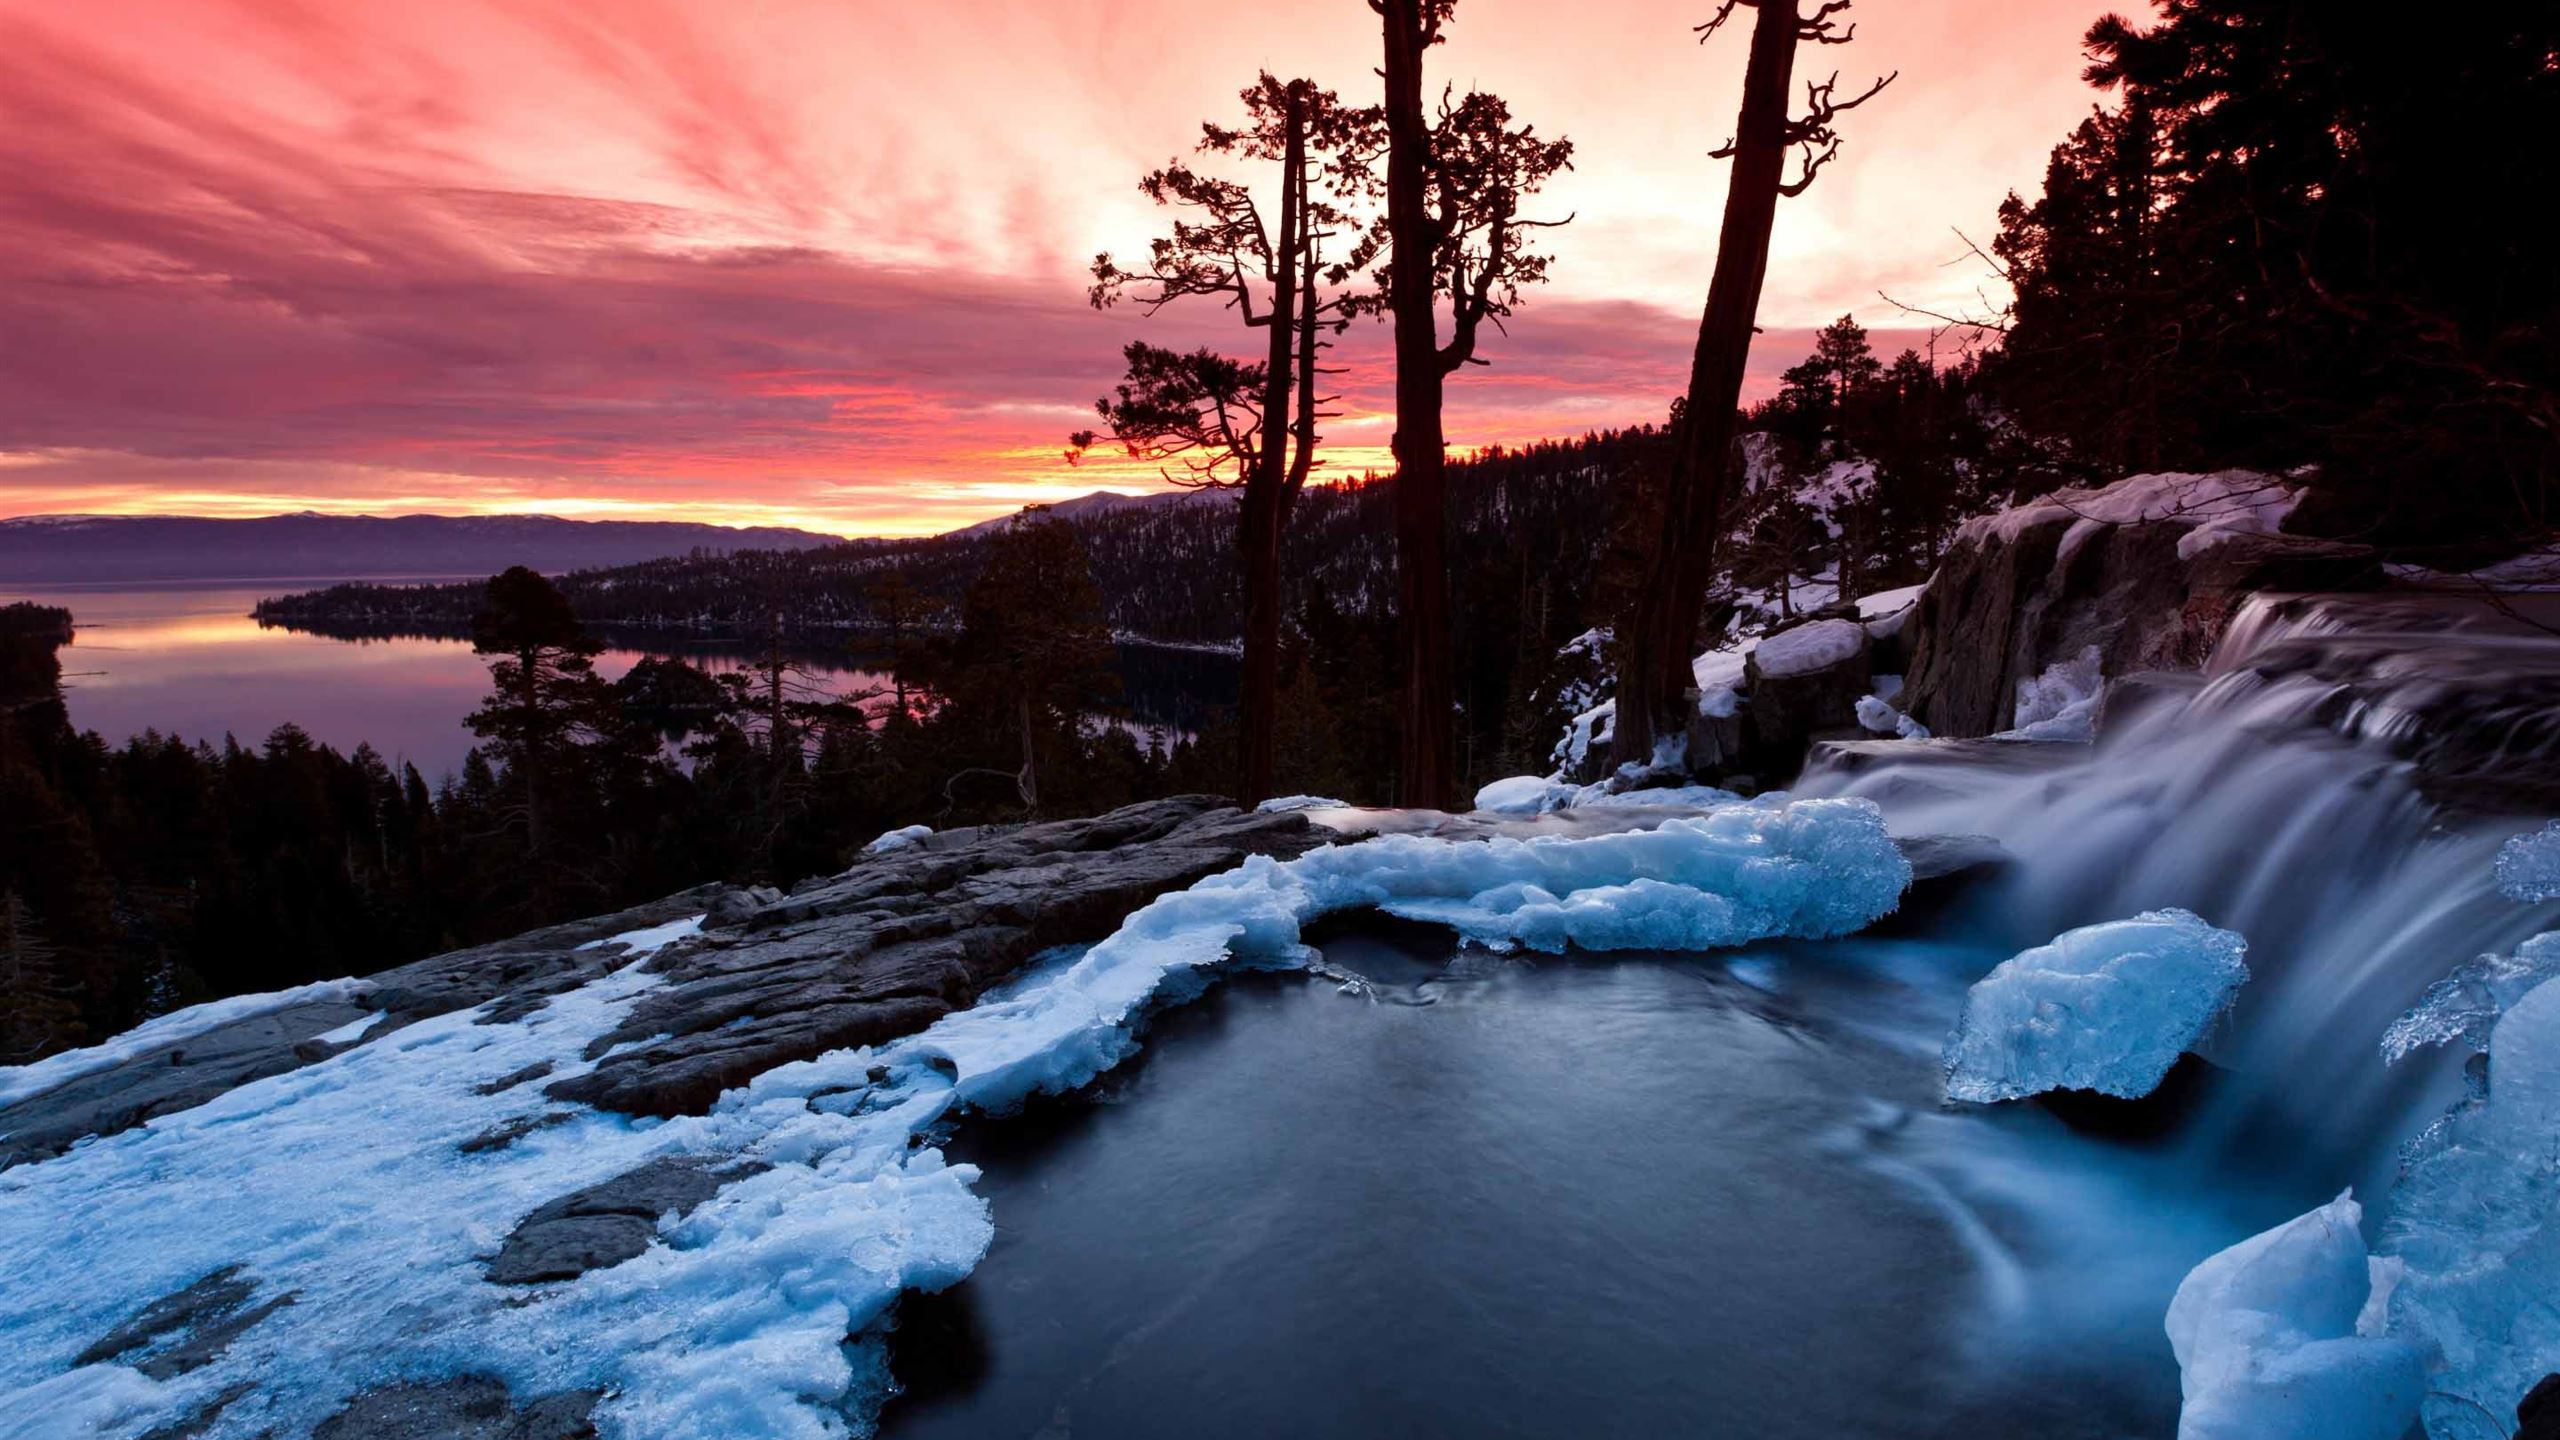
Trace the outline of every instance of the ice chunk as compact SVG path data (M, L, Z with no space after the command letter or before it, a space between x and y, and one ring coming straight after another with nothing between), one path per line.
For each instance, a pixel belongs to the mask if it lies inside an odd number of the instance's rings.
M2420 1049L2460 1041L2475 1050L2486 1050L2497 1019L2509 1007L2560 971L2560 931L2531 937L2512 956L2484 955L2459 967L2429 988L2418 1004L2388 1027L2380 1045L2386 1063L2395 1063Z
M2499 888L2509 898L2524 902L2539 902L2560 898L2560 819L2548 823L2542 830L2514 836L2502 846L2494 867Z
M2070 931L2001 964L1970 990L1960 1024L1945 1052L1946 1095L1957 1102L1992 1103L2059 1089L2085 1089L2131 1099L2147 1095L2229 1006L2247 976L2244 939L2183 910L2168 909Z
M1881 812L1864 800L1807 800L1781 806L1734 806L1698 817L1673 817L1655 829L1590 836L1550 835L1460 843L1420 835L1390 835L1320 849L1288 862L1262 857L1151 903L1052 980L947 1018L921 1039L970 1104L997 1109L1036 1091L1068 1090L1115 1064L1133 1047L1128 1028L1161 991L1228 963L1297 964L1300 925L1328 913L1365 906L1448 925L1467 937L1498 948L1709 948L1782 935L1817 938L1849 933L1892 911L1910 880L1910 866L1885 833Z
M2372 1271L2360 1234L2361 1209L2349 1191L2327 1205L2218 1253L2198 1265L2179 1286L2164 1326L2180 1366L2183 1398L2178 1440L2399 1440L2415 1421L2425 1387L2418 1350L2402 1341L2359 1334L2358 1323L2373 1290Z
M2104 687L2100 648L2091 644L2077 656L2050 664L2040 675L2019 682L2012 729L1994 735L1994 739L2087 742L2094 739L2096 708Z
M1399 916L1442 923L1487 946L1560 952L1570 944L1590 949L1709 949L1783 935L1822 938L1854 932L1894 909L1910 879L1909 865L1885 834L1881 813L1866 802L1807 800L1775 808L1733 805L1702 816L1673 818L1654 830L1578 838L1499 839L1461 865L1428 853L1408 853L1353 882L1357 899Z
M1837 619L1808 622L1764 638L1755 649L1758 672L1765 676L1787 676L1812 673L1844 662L1863 652L1869 641L1864 627L1855 621Z
M902 850L917 845L934 833L932 825L914 824L886 832L875 839L865 847L864 853L877 855Z
M2560 1314L2549 1298L2560 1289L2560 983L2545 982L2528 991L2495 1021L2489 1043L2486 1092L2459 1104L2405 1151L2378 1249L2404 1263L2388 1307L2390 1333L2431 1351L2435 1392L2504 1419L2537 1380L2560 1365Z
M353 1001L375 988L372 981L351 978L319 982L276 992L235 996L181 1009L155 1018L93 1046L65 1051L25 1065L0 1066L0 1107L5 1107L132 1058L243 1020L304 1004Z

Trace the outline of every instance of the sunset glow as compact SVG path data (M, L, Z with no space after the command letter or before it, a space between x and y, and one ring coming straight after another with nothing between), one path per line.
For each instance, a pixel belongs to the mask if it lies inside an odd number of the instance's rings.
M79 8L0 0L0 513L522 512L792 525L851 534L925 533L1096 488L1153 489L1153 467L1060 456L1130 339L1239 345L1223 315L1090 310L1082 270L1097 250L1138 251L1161 222L1133 182L1229 111L1256 67L1307 75L1364 99L1378 40L1360 3L1218 10L1164 0L892 7L867 0L722 6L657 3L109 3ZM1554 277L1449 392L1451 442L1466 449L1659 418L1683 379L1723 197L1723 167L1706 156L1730 126L1742 63L1739 43L1692 44L1696 5L1467 0L1434 74L1501 91L1525 119L1577 141L1577 164L1542 203L1577 220L1554 236ZM1878 297L1965 308L1992 279L1953 231L1986 232L2001 194L2037 182L2049 145L2089 103L2076 38L2103 6L2078 0L1918 0L1863 12L1849 67L1902 72L1812 193L1783 207L1753 372L1763 391L1822 321L1855 310L1886 353L1926 337ZM1384 468L1389 427L1384 328L1345 337L1342 416L1326 426L1331 476Z

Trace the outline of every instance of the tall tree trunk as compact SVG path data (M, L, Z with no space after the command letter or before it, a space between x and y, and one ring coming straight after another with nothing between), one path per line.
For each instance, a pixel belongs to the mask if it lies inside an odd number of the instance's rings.
M1699 620L1726 520L1735 416L1767 265L1770 239L1786 159L1789 91L1800 20L1799 0L1758 0L1715 268L1698 336L1651 583L1642 592L1621 647L1613 762L1651 761L1657 737L1682 733L1687 725Z
M1403 666L1397 800L1403 806L1444 807L1454 800L1450 597L1445 550L1445 462L1442 406L1444 377L1437 338L1434 259L1439 239L1427 206L1427 165L1431 136L1423 95L1423 60L1432 33L1420 0L1390 0L1380 7L1385 21L1384 86L1388 141L1387 207L1396 370L1395 513Z
M1288 89L1281 209L1274 259L1273 298L1259 446L1246 479L1239 530L1245 617L1240 695L1240 736L1236 799L1248 807L1270 797L1273 783L1277 697L1277 675L1282 619L1281 550L1290 480L1294 354L1298 341L1299 272L1303 247L1306 102L1302 86L1293 81Z

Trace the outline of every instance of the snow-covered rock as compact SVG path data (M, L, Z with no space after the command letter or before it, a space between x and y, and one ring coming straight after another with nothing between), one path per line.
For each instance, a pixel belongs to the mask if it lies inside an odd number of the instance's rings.
M1814 620L1767 637L1755 648L1754 661L1758 675L1765 677L1797 676L1831 668L1863 653L1869 641L1864 627L1853 620Z
M2067 488L1999 512L1967 521L1958 531L1959 541L1991 535L2013 542L2027 529L2061 519L2073 525L2122 526L2162 523L2180 526L2179 559L2186 559L2238 534L2274 535L2301 498L2302 490L2279 477L2245 469L2205 473L2163 472L2132 475L2100 488Z
M2415 1421L2425 1387L2418 1351L2408 1343L2370 1333L2376 1274L2360 1235L2361 1208L2350 1194L2218 1253L2195 1267L2178 1288L2164 1326L2180 1366L2183 1397L2178 1440L2399 1440Z
M2238 472L2137 475L2099 489L2066 490L1965 522L1948 546L1904 633L1909 694L1903 707L1941 736L1981 736L2021 727L2016 713L2021 686L2096 649L2099 676L2200 666L2246 596L2260 589L2325 590L2370 584L2374 559L2367 549L2279 533L2299 491L2281 477Z
M2052 1090L2091 1090L2128 1099L2146 1096L2228 1007L2247 976L2244 939L2183 910L2171 909L2076 929L2007 960L1973 986L1944 1058L1946 1096L1977 1104L2012 1100Z
M2503 1420L2539 1379L2560 1366L2560 1312L2551 1301L2560 1291L2560 984L2545 981L2497 1017L2490 1035L2484 1092L2465 1100L2405 1150L2377 1249L2403 1264L2387 1308L2390 1332L2429 1351L2432 1390ZM2438 1440L2454 1440L2454 1431L2437 1431Z
M488 991L352 1048L0 1173L0 1430L133 1437L223 1411L217 1434L382 1433L347 1418L399 1410L406 1386L474 1376L492 1401L590 1395L603 1433L648 1436L841 1435L867 1421L881 1391L879 1323L903 1290L947 1287L975 1267L994 1232L971 1166L946 1164L933 1140L967 1115L1082 1084L1135 1050L1137 1022L1225 967L1302 963L1301 926L1332 911L1371 906L1448 924L1486 945L1532 949L1715 946L1853 931L1894 908L1912 871L1864 800L1738 805L1631 833L1467 841L1408 834L1320 845L1301 816L1244 816L1182 799L984 836L923 861L893 856L765 905L766 924L705 933L699 914L658 914L555 950L493 948L431 963L513 975L531 1003ZM661 1211L637 1250L576 1273L501 1287L491 1261L531 1213L671 1163L716 1181ZM761 1061L699 1108L663 1107L647 1122L577 1102L598 1072L665 1045L677 1028ZM1049 934L1108 912L1127 917L1099 943L1051 950L1019 972L976 931L917 948L938 910L883 911L907 898L973 918L992 906L1039 909ZM208 1283L233 1287L237 1326L202 1338L114 1340L134 1317ZM951 956L965 956L992 988L854 1024L843 995L965 982ZM592 964L558 985L512 966ZM383 988L424 995L416 975ZM872 948L885 919L900 938Z

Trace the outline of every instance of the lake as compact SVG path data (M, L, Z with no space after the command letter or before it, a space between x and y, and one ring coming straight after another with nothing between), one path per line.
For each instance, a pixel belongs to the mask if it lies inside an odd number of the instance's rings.
M305 589L319 582L272 581L254 584L0 586L0 603L24 600L71 609L77 633L61 656L71 721L116 743L147 730L219 744L227 734L251 746L288 721L342 752L369 741L391 764L414 763L431 781L459 767L475 740L462 723L489 687L486 663L461 639L410 637L343 639L261 625L249 616L258 599ZM1132 724L1176 734L1195 730L1210 708L1232 702L1234 662L1224 656L1125 646L1120 666ZM648 654L677 655L719 672L741 665L739 646L670 638L665 646L609 648L598 657L598 672L614 679ZM890 678L877 661L802 651L793 659L842 695L885 687ZM388 583L433 581L460 577L376 577Z

